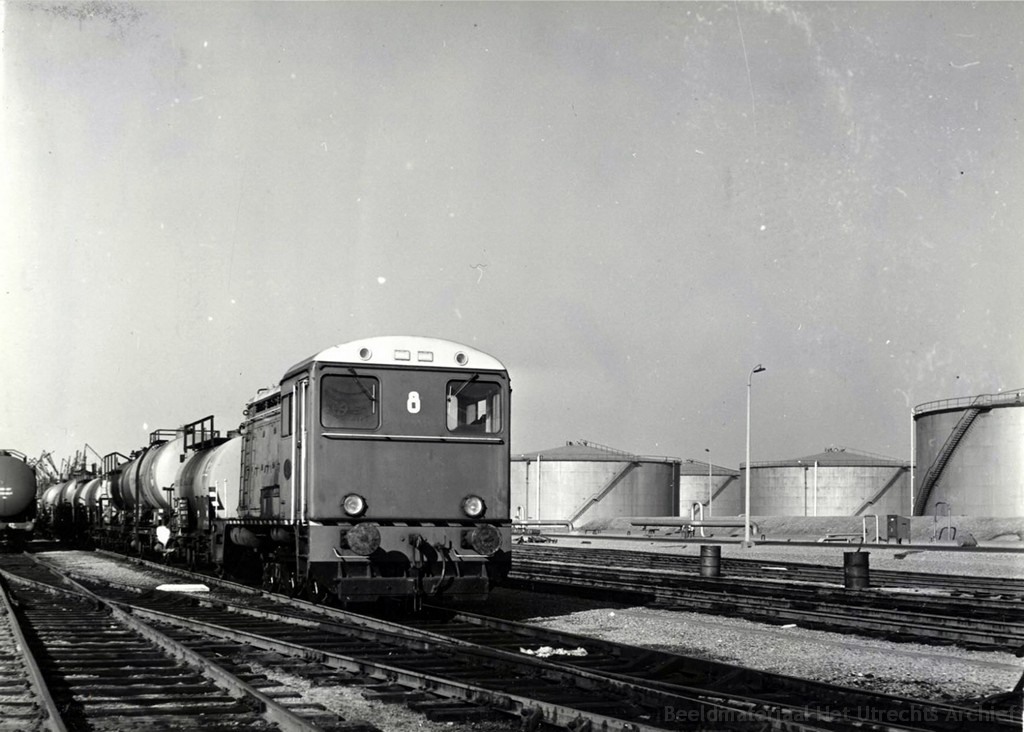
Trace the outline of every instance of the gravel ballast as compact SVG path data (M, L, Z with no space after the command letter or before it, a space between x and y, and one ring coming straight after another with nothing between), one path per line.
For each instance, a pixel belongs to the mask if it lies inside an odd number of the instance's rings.
M781 627L693 613L634 607L584 610L549 616L534 616L524 622L625 644L642 646L855 688L922 699L945 700L976 698L1010 690L1021 676L1021 662L1011 654L974 652L958 648L896 643L787 626Z

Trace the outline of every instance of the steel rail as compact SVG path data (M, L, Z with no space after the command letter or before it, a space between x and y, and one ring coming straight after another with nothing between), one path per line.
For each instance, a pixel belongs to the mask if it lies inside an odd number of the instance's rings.
M26 584L52 592L56 591L87 598L110 612L113 618L124 626L133 630L170 655L180 659L185 663L210 678L234 698L253 700L261 711L261 716L268 722L287 732L320 732L321 728L311 724L225 669L182 644L170 638L121 608L115 603L108 601L47 563L39 562L41 566L63 577L70 589L65 589L23 577L4 569L0 569L0 575L19 583Z
M631 569L626 577L622 569L601 569L588 564L574 564L519 561L510 575L507 584L514 586L540 585L550 587L599 588L627 595L654 597L660 602L675 602L683 609L699 612L711 612L779 622L814 623L815 626L839 632L871 631L886 634L896 633L899 640L953 641L991 650L1014 650L1024 643L1024 631L1017 622L999 622L874 607L864 604L853 606L809 598L791 599L792 585L779 585L775 595L755 595L731 585L729 591L717 591L691 585L679 586L675 579L655 570ZM798 606L813 604L815 609Z
M593 567L596 573L604 573L613 569L622 572L635 572L645 576L656 575L661 584L732 594L774 596L784 586L790 599L814 602L828 600L844 605L882 607L956 617L985 618L999 621L1024 623L1024 602L1021 598L1001 599L966 597L962 594L930 594L911 592L901 588L880 588L873 586L853 591L831 584L816 583L803 579L780 576L777 569L770 577L762 577L755 583L748 577L729 576L707 577L665 568L661 565L638 564L630 562L612 563L607 559L597 565L590 556L578 555L571 558L545 557L519 560L516 567L558 566Z
M975 591L996 595L1024 595L1024 579L870 569L872 586L901 587L924 587L954 594ZM601 565L606 565L611 561L618 565L642 565L651 568L665 568L678 572L698 569L700 560L698 556L682 555L615 549L569 549L546 546L530 546L518 545L513 550L514 559L540 559L547 558L560 561L567 557L585 558ZM820 581L835 584L843 584L843 567L777 560L737 559L739 558L721 558L721 569L724 574L752 577L764 577L763 570L786 573L785 578L806 581Z
M5 579L0 576L0 613L6 616L9 631L25 669L28 685L38 702L41 721L44 729L50 732L68 732L58 706L51 693L50 689L30 647L14 609Z

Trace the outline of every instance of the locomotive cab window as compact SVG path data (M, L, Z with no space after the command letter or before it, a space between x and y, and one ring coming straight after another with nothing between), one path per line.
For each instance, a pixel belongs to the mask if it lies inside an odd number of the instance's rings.
M378 407L379 381L375 377L348 375L326 375L321 379L320 390L321 394L320 419L323 427L334 428L376 429L379 425L379 412Z
M475 432L491 434L500 432L502 428L501 401L501 385L493 382L479 382L475 376L467 380L449 382L447 388L447 427L452 432Z
M286 438L292 434L292 394L287 394L282 397L281 403L282 405L281 412L281 435Z

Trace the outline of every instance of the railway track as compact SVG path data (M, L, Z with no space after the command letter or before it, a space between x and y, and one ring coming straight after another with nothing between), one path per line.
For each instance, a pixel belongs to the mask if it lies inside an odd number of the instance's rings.
M23 630L25 642L38 663L41 679L53 700L58 729L112 731L190 729L219 732L286 730L308 732L324 729L293 712L210 660L145 624L81 586L67 586L54 571L26 561L12 562L5 557L2 573L16 609L12 614Z
M64 732L65 727L56 703L51 695L18 621L6 583L0 580L0 730L38 729L53 732Z
M665 653L642 650L463 614L442 621L425 619L398 624L247 591L230 600L168 597L168 593L94 587L99 591L198 650L214 642L223 654L233 658L246 653L277 654L316 663L355 678L362 674L371 693L403 699L458 718L503 711L535 725L541 722L576 729L691 729L709 725L722 729L872 730L876 729L995 730L1016 728L1016 717L995 710L934 704L845 689ZM584 653L545 659L524 652L543 646Z
M871 569L870 576L872 587L916 589L948 594L953 597L968 596L983 598L1024 599L1024 579L985 577ZM562 561L584 554L590 562L612 566L634 567L699 575L701 558L697 556L609 549L570 549L544 545L521 544L514 547L514 560ZM799 582L822 583L843 586L843 568L797 562L728 558L722 558L720 564L723 576L735 578L774 579Z
M926 595L869 589L853 591L807 583L792 583L775 579L762 581L706 578L659 568L616 565L603 555L592 556L585 552L569 552L556 556L545 552L543 561L524 554L517 556L508 584L537 590L608 594L655 603L660 606L779 624L795 623L804 627L933 644L958 644L971 649L1015 652L1024 645L1024 603L1019 599L984 599Z

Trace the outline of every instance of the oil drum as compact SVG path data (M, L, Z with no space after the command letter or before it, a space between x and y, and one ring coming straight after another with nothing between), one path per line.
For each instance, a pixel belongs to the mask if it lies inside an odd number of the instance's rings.
M844 552L844 586L848 589L859 589L866 588L870 585L869 576L869 553L856 551L854 552Z
M721 547L716 545L701 545L700 550L700 576L705 577L720 577Z

